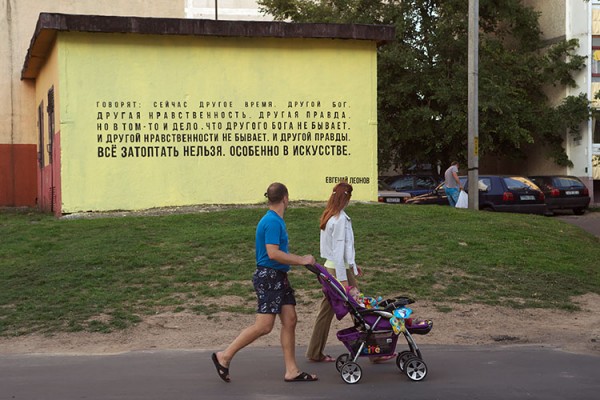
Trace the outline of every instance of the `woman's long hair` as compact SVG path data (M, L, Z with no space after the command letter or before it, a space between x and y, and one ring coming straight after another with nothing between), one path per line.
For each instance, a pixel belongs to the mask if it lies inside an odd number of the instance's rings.
M334 186L332 194L330 196L325 209L321 217L320 222L320 229L324 230L327 223L330 218L340 213L348 203L351 196L353 188L349 183L345 182L341 182Z

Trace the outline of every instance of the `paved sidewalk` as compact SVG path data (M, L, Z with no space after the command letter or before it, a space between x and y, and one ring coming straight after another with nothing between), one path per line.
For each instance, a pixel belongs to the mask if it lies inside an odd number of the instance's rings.
M299 357L300 367L306 371L317 373L320 378L318 382L287 383L283 382L283 363L280 349L269 347L249 347L239 352L231 368L232 383L222 382L217 375L208 350L131 352L113 355L0 355L0 400L27 399L67 400L73 399L102 400L110 399L169 400L201 400L205 399L236 400L316 399L375 400L401 399L420 400L442 399L447 400L481 399L486 400L562 400L567 399L596 400L600 391L600 356L568 353L542 346L451 346L430 345L421 347L429 371L423 382L412 382L398 370L394 362L375 365L363 359L358 359L364 375L355 386L344 383L333 363L311 363ZM345 351L339 346L330 347L331 355L338 355ZM296 354L303 354L303 348L299 348Z
M580 216L573 215L570 211L566 212L556 213L556 217L568 223L578 226L588 232L600 238L600 212L593 212L587 211L584 215Z

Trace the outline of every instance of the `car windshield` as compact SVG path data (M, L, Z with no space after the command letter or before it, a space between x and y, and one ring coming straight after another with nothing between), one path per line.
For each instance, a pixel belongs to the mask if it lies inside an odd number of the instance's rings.
M421 189L429 189L435 187L436 183L434 179L431 177L417 177L416 180L416 188Z
M487 191L491 185L491 181L490 178L479 178L478 185L478 189L481 191ZM465 176L460 176L459 179L463 188L468 191L467 182L467 177ZM440 186L443 187L443 184Z
M534 189L538 189L536 185L528 179L523 177L517 176L513 176L511 177L504 177L503 180L509 190L514 190L516 191L521 190Z
M383 181L379 181L378 184L378 189L381 191L394 191L396 190L384 182Z
M408 190L413 189L413 177L411 176L405 176L388 183L392 186L392 187L398 190Z
M489 178L480 178L478 182L478 189L481 191L488 191L491 185L491 179Z
M567 188L581 188L584 186L582 182L575 178L567 177L559 177L555 178L554 183L556 187Z

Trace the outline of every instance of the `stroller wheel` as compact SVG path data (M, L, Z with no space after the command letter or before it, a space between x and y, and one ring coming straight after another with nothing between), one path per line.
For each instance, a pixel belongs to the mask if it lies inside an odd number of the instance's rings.
M414 353L410 351L401 351L403 352L399 353L396 359L396 364L399 369L403 372L404 372L404 367L406 362L409 358L414 357Z
M344 381L349 384L354 384L359 382L362 376L362 371L360 367L357 363L351 361L344 364L341 368L341 376Z
M346 353L345 354L341 354L341 355L337 357L335 365L338 372L341 372L342 366L349 361L350 361L350 354Z
M404 364L404 371L408 378L414 381L420 381L426 378L427 372L427 367L425 363L422 359L415 357L410 357Z

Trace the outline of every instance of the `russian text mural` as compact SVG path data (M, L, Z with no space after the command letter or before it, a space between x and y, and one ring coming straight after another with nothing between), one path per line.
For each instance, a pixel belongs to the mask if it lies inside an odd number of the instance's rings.
M318 40L297 40L293 45L278 39L244 39L233 45L230 39L204 39L131 37L126 40L110 35L88 46L91 37L69 37L65 46L68 75L64 75L67 91L63 106L64 123L61 127L62 153L71 155L62 159L63 210L136 209L165 205L181 205L207 203L250 203L260 201L265 188L272 180L287 183L295 199L324 200L333 183L345 178L356 187L354 198L372 201L376 195L376 158L375 52L373 43L343 41L326 43Z
M66 16L50 14L40 17L42 41L32 44L22 76L36 79L41 94L51 85L56 89L58 120L54 150L57 162L47 167L59 170L57 196L62 214L85 211L130 210L199 204L241 204L264 202L263 193L270 182L281 181L289 187L292 200L327 200L333 184L345 179L354 185L353 200L375 201L377 194L377 38L382 28L350 25L297 26L283 23L253 24L109 17ZM45 43L53 43L52 55L44 66L33 55L44 52ZM43 35L43 23L50 25L56 40L48 40ZM140 34L129 30L159 30L162 34ZM78 23L82 31L72 29ZM394 37L391 30L384 37ZM214 33L217 28L223 36Z

